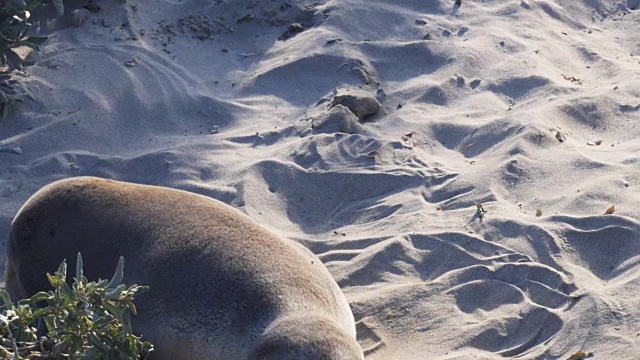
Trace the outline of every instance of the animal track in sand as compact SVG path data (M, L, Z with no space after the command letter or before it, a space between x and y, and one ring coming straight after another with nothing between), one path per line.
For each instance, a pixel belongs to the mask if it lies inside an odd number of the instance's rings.
M362 318L356 322L357 339L363 348L363 351L366 357L367 356L377 351L381 348L385 346L384 342L378 335L375 330L372 326L368 324L367 318Z

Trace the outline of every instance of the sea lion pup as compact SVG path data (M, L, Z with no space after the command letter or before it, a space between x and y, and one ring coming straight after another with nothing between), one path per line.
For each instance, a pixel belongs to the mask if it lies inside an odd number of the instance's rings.
M207 197L179 190L87 177L80 177L55 182L41 189L24 204L12 222L8 241L6 275L6 288L13 299L25 298L50 287L45 274L54 272L65 258L73 269L77 252L82 253L85 276L90 279L110 278L121 255L125 257L125 284L149 285L151 290L135 299L139 315L131 317L133 328L155 344L152 359L263 360L342 360L365 359L356 339L354 320L347 301L334 280L318 258L301 245L275 235L244 214L225 204Z

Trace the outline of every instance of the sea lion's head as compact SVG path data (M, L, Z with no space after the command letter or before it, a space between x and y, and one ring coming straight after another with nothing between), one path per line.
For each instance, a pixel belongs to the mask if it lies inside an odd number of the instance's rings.
M357 341L333 320L325 316L313 314L302 314L294 316L285 316L274 321L265 331L258 340L249 357L249 360L364 360L364 355Z

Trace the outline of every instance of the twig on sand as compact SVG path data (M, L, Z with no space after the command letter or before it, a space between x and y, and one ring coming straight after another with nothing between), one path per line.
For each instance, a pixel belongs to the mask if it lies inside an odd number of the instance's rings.
M484 209L483 205L477 202L475 202L475 205L477 208L478 213L481 215L487 212L488 211Z
M266 53L266 50L261 50L256 52L250 53L241 53L240 55L244 57L247 57L261 55Z
M15 147L9 146L0 145L0 152L4 152L20 155L24 154L23 153L23 152L19 147Z

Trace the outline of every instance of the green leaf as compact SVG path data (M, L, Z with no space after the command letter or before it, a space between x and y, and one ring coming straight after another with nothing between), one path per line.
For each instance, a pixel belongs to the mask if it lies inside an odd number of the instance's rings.
M66 258L61 264L56 272L55 276L56 275L61 275L62 279L66 279L66 273L67 269Z
M31 24L29 23L25 23L25 24L20 31L16 39L16 41L17 41L24 38L27 34L31 27ZM27 13L26 11L25 21L28 19L29 15L28 11Z
M46 307L33 312L32 317L34 319L36 319L43 316L48 315L52 312L51 308L47 307Z
M57 282L57 278L48 273L47 272L47 277L49 282L52 287L56 287L58 280Z
M148 353L154 350L154 347L150 342L146 341L142 343L142 353Z
M45 324L48 331L51 332L57 327L56 316L52 314L50 315L49 315L43 320L45 320Z
M134 354L138 352L138 345L137 338L134 337L136 336L130 336L129 338L128 345L129 345L128 349L127 349L129 353L134 353Z
M58 16L62 16L64 13L64 7L63 0L53 0L54 5Z
M129 288L128 292L135 294L137 296L141 294L143 294L149 290L151 288L148 286L141 286L135 285L130 288Z
M42 291L37 293L30 298L19 301L19 304L36 304L39 302L52 299L53 298L53 294L49 292L44 292Z
M78 358L83 359L91 360L96 359L100 359L104 358L104 354L96 347L92 347L84 354L80 353L78 357Z
M101 350L105 352L109 352L112 348L100 340L94 333L89 333L88 338L90 343L97 347Z
M13 309L14 307L13 301L12 303L9 293L4 290L0 290L0 297L3 301L4 302L4 306L8 309Z
M114 289L107 293L106 296L107 298L112 300L119 299L122 293L126 288L127 287L123 284L120 284Z
M82 337L76 336L78 335L73 334L71 337L71 345L68 353L75 354L82 350L83 342Z
M121 321L123 317L123 315L122 310L109 301L105 301L102 305L108 312L116 318Z
M129 306L130 310L133 315L137 315L137 310L134 303L132 302L128 304L130 305Z
M5 50L4 54L6 58L8 64L15 69L19 70L23 68L22 60L19 55L12 50Z
M42 4L42 0L29 0L31 1L27 1L27 5L24 10L27 11L31 11L36 8L40 6Z
M75 297L75 293L72 288L67 285L69 284L63 283L61 286L62 294L65 297L61 297L62 302L63 300L63 305L68 303L72 301Z
M52 349L51 354L55 357L57 357L63 354L65 348L68 344L68 340L66 339L62 341L55 344Z
M86 296L83 296L82 301L83 299L83 303L84 315L86 316L91 315L92 312L90 303Z
M123 313L123 317L122 322L123 322L122 327L125 338L126 337L130 336L132 332L132 327L130 322L131 314L129 310L130 309L125 309Z
M96 331L103 331L110 326L116 322L115 318L111 316L104 316L93 322L91 326L91 330Z
M58 337L67 338L71 340L75 335L75 333L70 331L61 331L57 332Z
M42 45L48 38L48 36L31 36L22 40L24 40L24 41L39 45Z
M76 276L75 278L77 282L81 282L83 277L83 266L82 257L80 252L79 251L77 255L76 266Z
M114 288L121 284L123 280L124 266L124 257L120 256L114 275L111 280L107 286L107 288Z

